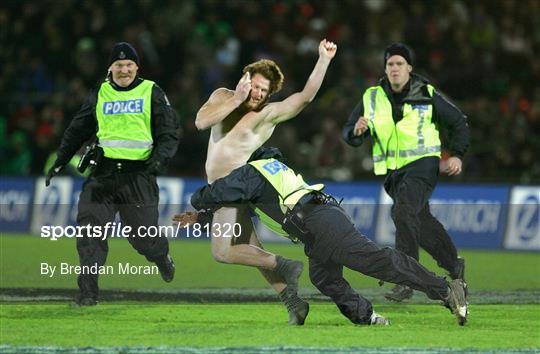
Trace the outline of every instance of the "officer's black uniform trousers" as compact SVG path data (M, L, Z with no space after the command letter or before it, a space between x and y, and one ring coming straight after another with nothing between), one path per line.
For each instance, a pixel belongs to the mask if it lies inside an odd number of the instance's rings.
M144 162L124 162L120 170L115 163L104 164L90 177L85 181L79 200L77 222L81 226L91 225L101 226L102 231L108 222L114 222L117 211L121 216L122 227L131 225L131 236L127 239L133 247L150 262L155 262L164 258L168 252L168 240L164 237L137 237L138 227L158 226L158 213L159 191L155 176L144 172ZM104 265L108 254L108 242L100 237L77 238L77 248L81 266ZM98 276L94 274L80 274L78 278L78 284L83 296L98 297Z
M328 296L336 303L342 314L357 324L367 324L373 311L370 302L355 291L342 276L343 266L384 281L408 286L412 288L426 293L429 298L436 300L444 299L447 294L447 283L444 278L438 277L410 257L401 252L391 248L381 248L358 232L344 210L333 202L329 204L315 206L306 215L304 221L309 234L301 240L305 243L305 252L309 259L309 273L311 281L324 295Z
M396 227L395 248L414 258L419 261L419 245L429 253L437 262L440 267L452 272L456 264L457 256L457 251L450 237L440 222L430 213L429 199L435 187L439 171L439 159L435 157L426 157L411 163L398 170L390 171L387 176L383 186L394 202L391 215Z

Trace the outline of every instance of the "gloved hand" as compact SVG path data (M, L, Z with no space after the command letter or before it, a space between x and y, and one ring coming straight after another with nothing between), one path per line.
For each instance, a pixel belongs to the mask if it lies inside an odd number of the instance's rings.
M59 173L64 167L64 165L56 165L56 164L48 171L45 182L45 186L48 187L50 184L51 179Z
M150 174L157 175L162 172L163 165L161 161L161 160L158 159L153 157L149 159L148 159L146 163L147 167L146 172Z

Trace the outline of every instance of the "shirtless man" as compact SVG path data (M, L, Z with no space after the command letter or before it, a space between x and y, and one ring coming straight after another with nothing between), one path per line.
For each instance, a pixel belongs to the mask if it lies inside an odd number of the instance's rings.
M277 124L295 117L313 100L321 85L330 62L337 52L337 45L324 39L319 44L319 58L303 90L292 95L280 102L267 103L270 96L280 90L284 79L279 67L272 60L260 60L245 67L241 78L234 91L224 88L216 89L197 114L195 124L200 131L211 128L206 165L206 172L209 183L227 175L233 170L245 164L253 152L264 144L271 136ZM238 221L243 229L240 238L212 237L212 255L216 261L231 264L239 264L257 267L278 294L288 309L290 324L302 324L309 310L308 304L297 297L298 279L302 271L303 263L278 256L264 250L255 232L248 211L225 207L215 211L212 223L213 228L212 233L216 235L215 225L232 224Z

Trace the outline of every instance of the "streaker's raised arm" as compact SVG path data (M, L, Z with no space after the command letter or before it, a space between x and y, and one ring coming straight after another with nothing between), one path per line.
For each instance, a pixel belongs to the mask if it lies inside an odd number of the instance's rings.
M313 70L302 91L296 93L281 102L271 104L268 108L270 111L267 118L276 124L292 118L298 114L313 100L321 86L329 65L331 61L334 57L337 51L337 45L324 39L319 46L319 58Z
M232 112L245 101L248 96L251 89L251 84L250 73L245 73L238 83L235 91L230 90L223 88L218 89L214 91L206 103L199 110L196 117L195 124L198 130L204 130L209 128L222 121Z

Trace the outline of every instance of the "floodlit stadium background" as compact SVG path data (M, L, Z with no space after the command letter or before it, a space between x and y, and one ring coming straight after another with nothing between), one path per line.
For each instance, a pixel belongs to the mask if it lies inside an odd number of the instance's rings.
M472 144L466 159L462 181L529 183L540 178L540 161L536 155L540 148L540 89L536 81L540 74L540 64L535 54L540 53L539 2L534 0L516 1L246 1L4 1L0 7L1 41L0 62L0 102L2 158L2 175L41 175L45 158L59 146L60 137L88 91L105 77L109 52L115 42L123 40L133 43L142 59L141 75L157 82L165 91L181 118L183 138L169 173L176 176L203 176L208 132L197 132L194 123L195 114L214 89L222 86L234 89L244 65L262 57L274 59L282 68L286 78L284 89L275 100L302 88L316 60L317 45L323 36L337 43L339 50L316 99L298 118L279 127L270 143L283 149L293 165L309 176L343 180L372 178L369 145L357 150L344 146L338 133L366 87L374 84L383 73L382 51L390 42L403 41L415 49L417 60L416 71L426 75L468 115L472 133Z

